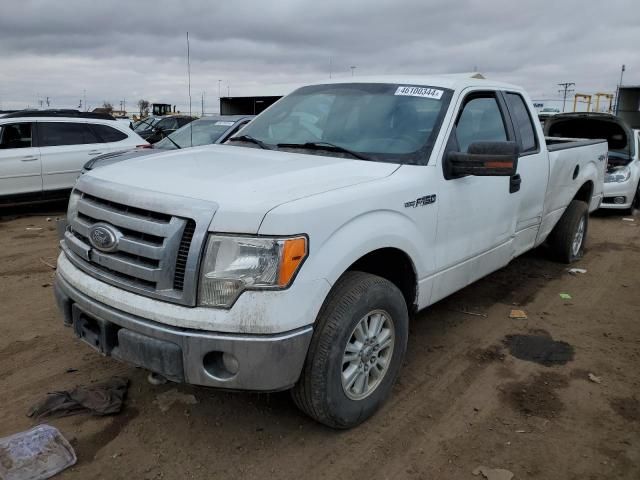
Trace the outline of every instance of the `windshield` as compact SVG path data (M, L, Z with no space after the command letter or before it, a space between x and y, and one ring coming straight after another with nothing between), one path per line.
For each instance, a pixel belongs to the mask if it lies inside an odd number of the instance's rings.
M225 132L234 125L235 121L228 121L220 119L201 119L192 122L175 131L166 138L155 144L153 148L168 149L174 149L178 148L169 140L169 138L181 148L211 144L215 143Z
M336 146L357 153L370 160L406 163L420 163L428 157L451 96L451 91L446 89L407 85L350 83L310 86L299 89L277 102L242 130L242 136L247 136L273 148L291 149L294 143L310 153L318 153L303 144L310 143ZM322 154L345 157L349 157L347 152L327 148ZM241 145L233 141L232 145Z
M149 117L139 121L135 124L134 125L134 131L139 131L148 130L160 120L160 117Z

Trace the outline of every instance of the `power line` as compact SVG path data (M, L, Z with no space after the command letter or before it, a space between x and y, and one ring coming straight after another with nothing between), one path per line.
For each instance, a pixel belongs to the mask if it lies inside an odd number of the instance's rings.
M565 112L566 100L567 94L576 90L568 88L575 85L575 83L571 82L566 82L564 83L558 83L559 86L563 87L562 89L558 90L559 93L563 93L563 107L562 111Z

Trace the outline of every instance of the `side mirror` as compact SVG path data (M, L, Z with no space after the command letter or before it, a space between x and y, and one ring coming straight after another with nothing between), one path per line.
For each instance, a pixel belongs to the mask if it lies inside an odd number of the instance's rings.
M464 153L452 151L448 153L446 163L448 178L455 178L468 175L481 176L512 176L516 174L519 150L518 146L515 142L505 141L498 142L488 141L475 142L470 145L467 153Z

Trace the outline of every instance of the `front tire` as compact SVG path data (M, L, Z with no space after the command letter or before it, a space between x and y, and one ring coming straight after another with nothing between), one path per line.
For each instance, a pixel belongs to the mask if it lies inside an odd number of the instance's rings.
M588 225L589 215L587 203L579 200L572 200L549 236L548 242L552 251L559 261L566 263L571 263L583 257Z
M630 208L625 212L625 213L629 215L633 215L635 210L640 208L640 181L636 189L634 197L632 200Z
M300 379L292 391L293 400L300 409L317 421L333 428L344 429L354 427L372 416L387 399L401 367L406 349L408 333L408 309L403 295L394 284L383 278L362 272L351 271L344 274L331 290L318 316L314 334Z

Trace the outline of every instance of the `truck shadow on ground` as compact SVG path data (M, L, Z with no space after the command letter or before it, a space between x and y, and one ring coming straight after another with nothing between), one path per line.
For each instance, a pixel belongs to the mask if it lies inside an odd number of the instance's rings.
M465 310L481 313L496 303L525 305L533 299L538 291L546 282L560 277L566 270L566 266L551 261L545 248L539 248L520 257L504 268L484 278L418 314L418 319L412 322L407 359L401 375L409 378L424 374L424 366L428 359L419 358L423 353L431 357L440 355L438 344L448 332L455 336L455 329L468 321L472 321L478 317L461 315L453 312ZM258 434L277 443L292 429L304 429L319 434L321 439L335 431L317 424L298 411L287 392L260 394L229 392L183 385L167 385L160 387L145 385L142 390L148 390L152 396L171 388L177 388L182 392L195 394L200 404L189 408L188 423L192 425L191 435L202 429L201 433L208 436L207 429L224 429L226 433L234 433L241 436L245 434ZM176 427L175 422L183 423L184 408L174 408L164 418L176 417L171 420L172 429ZM405 388L401 381L393 395L401 397ZM139 382L146 383L141 372ZM447 323L447 327L443 333L443 322ZM367 424L375 424L378 420L374 419Z

